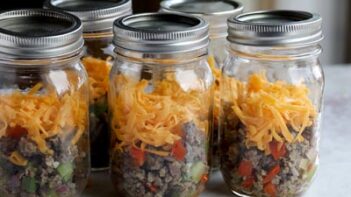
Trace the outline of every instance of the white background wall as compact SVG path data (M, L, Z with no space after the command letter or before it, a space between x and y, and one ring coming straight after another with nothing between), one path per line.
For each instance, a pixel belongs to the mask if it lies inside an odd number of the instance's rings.
M348 36L351 35L349 32L349 25L351 25L351 21L348 20L350 11L349 7L350 0L238 0L246 6L246 11L254 10L267 9L294 9L310 11L319 13L323 18L323 30L325 38L322 43L323 51L321 58L322 64L336 64L345 63L347 57L348 40Z

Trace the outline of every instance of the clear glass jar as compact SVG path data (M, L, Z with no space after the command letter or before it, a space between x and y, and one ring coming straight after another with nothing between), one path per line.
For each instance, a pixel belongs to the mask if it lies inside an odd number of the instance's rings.
M214 112L213 128L211 134L211 166L213 170L218 170L220 165L219 141L219 124L220 98L220 86L221 70L227 55L226 45L227 29L227 17L239 15L244 9L242 5L235 1L220 0L216 1L200 0L192 0L188 1L162 1L160 5L160 12L170 12L194 15L195 16L201 17L209 23L209 33L210 39L208 61L215 80L214 87L214 101L213 114Z
M107 0L79 1L60 0L47 0L44 7L68 12L78 17L82 20L83 24L85 44L84 49L84 54L82 58L82 62L88 72L89 80L89 109L90 131L91 155L91 165L93 170L103 170L108 168L109 164L109 131L107 109L107 97L108 91L109 75L114 59L114 55L112 42L113 34L112 28L114 20L132 13L131 0L119 0L114 2Z
M86 72L80 62L80 55L83 47L82 28L81 22L74 16L54 11L35 9L4 12L0 14L0 120L0 196L12 197L23 196L29 196L33 197L46 196L68 197L78 196L84 189L88 179L90 166L88 120L88 88ZM33 29L35 29L35 36L33 36Z
M223 64L227 56L226 43L227 43L226 39L226 35L222 35L218 34L219 35L213 35L210 38L209 50L208 61L214 78L214 82L213 86L214 90L213 99L213 123L211 141L211 155L210 160L211 166L211 170L218 171L220 167L220 150L219 145L220 139L219 126L220 104L221 100L220 95L221 80Z
M107 109L108 109L107 98L108 94L109 74L114 60L112 40L112 31L107 35L104 33L96 33L84 34L85 44L84 48L85 52L82 58L82 62L88 74L89 88L89 111L90 133L91 161L91 166L93 170L109 168L109 141L110 143Z
M208 40L207 23L201 19L188 16L171 14L141 14L124 18L115 22L115 41L117 57L111 72L110 81L109 107L110 111L112 132L111 156L111 175L114 186L118 192L124 196L142 197L151 196L198 196L207 181L209 168L208 157L209 134L212 116L211 112L212 74L207 61L207 52ZM163 29L157 30L158 24L163 24ZM127 42L133 35L139 38L133 37L133 41ZM194 34L189 34L190 30Z
M324 83L324 76L318 59L321 49L318 43L322 38L320 17L306 12L290 11L268 11L243 14L235 18L231 18L229 24L230 28L228 40L231 42L229 50L230 54L223 69L221 96L221 170L225 181L233 193L239 196L272 197L276 196L283 197L300 196L307 190L315 174L318 164L318 151L319 131ZM263 35L263 29L268 32ZM305 31L307 27L310 31ZM246 32L249 28L251 32Z

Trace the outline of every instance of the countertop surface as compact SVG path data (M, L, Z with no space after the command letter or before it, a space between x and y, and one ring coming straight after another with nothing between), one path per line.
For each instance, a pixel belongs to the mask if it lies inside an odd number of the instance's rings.
M305 195L305 197L346 197L351 196L351 119L351 65L349 66L329 66L324 68L326 79L326 85L324 101L324 109L321 132L320 157L320 166L316 178L308 192ZM99 173L93 173L88 187L82 197L115 197L119 196L114 191L107 172L101 172ZM219 172L211 177L211 179L206 190L200 197L222 197L233 196L227 188Z

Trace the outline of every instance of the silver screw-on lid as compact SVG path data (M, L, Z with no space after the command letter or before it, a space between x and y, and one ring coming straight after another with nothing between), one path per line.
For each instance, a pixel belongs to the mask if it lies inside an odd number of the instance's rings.
M156 53L160 54L171 53L178 53L195 51L201 49L207 49L209 41L208 36L208 23L204 20L198 17L188 15L184 15L169 13L148 13L144 14L141 14L129 16L119 19L114 22L114 44L118 47L129 50L147 53Z
M160 11L163 12L171 12L189 14L201 17L205 19L209 24L210 36L215 35L227 35L227 21L228 17L237 15L242 13L244 7L240 3L232 0L177 0L175 1L167 0L160 3L161 8Z
M19 59L34 59L53 58L71 55L79 53L82 49L84 42L82 36L82 26L80 20L74 16L66 13L55 11L40 9L24 9L20 10L0 12L0 59L14 58Z
M62 11L68 12L78 17L82 21L83 25L84 33L96 32L105 31L112 31L113 21L121 17L132 14L132 5L131 0L47 0L44 4L44 8L54 9Z
M228 33L229 34L228 39L231 42L244 45L265 46L293 46L297 45L300 46L316 44L323 39L322 30L322 19L319 15L303 11L281 10L276 10L272 11L262 11L247 13L229 18L228 21L229 28Z

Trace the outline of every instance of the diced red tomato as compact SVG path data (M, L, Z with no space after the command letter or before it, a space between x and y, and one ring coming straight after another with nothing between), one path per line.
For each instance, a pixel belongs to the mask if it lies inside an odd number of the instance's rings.
M203 175L201 178L201 183L207 183L208 179L208 175L206 174L207 175Z
M151 192L156 193L157 191L157 187L153 184L149 185L148 184L148 188Z
M270 144L270 150L272 155L275 160L279 160L280 158L285 156L286 152L286 148L285 144L280 144L279 142L273 141Z
M144 164L145 160L145 153L144 151L134 147L133 147L130 149L130 153L133 158L134 158L135 162L136 165L141 166Z
M172 131L173 133L181 137L184 137L184 132L181 126L179 125L175 127L174 127Z
M310 163L307 168L308 173L309 172L313 169L314 169L315 165L314 163Z
M187 151L183 144L181 140L177 141L176 141L172 148L172 155L179 161L180 161L184 160L185 156L187 152Z
M264 184L268 183L272 181L276 175L278 175L281 169L280 168L279 164L275 166L274 166L264 178L263 180Z
M264 187L264 192L270 196L272 197L276 197L276 192L277 194L276 187L276 186L270 182L271 183L267 183Z
M249 177L243 181L241 186L246 189L248 189L252 188L253 185L255 181L253 177L251 176Z
M246 160L242 160L239 165L238 170L239 175L243 177L247 177L252 175L253 167L252 163L251 162L251 161Z
M9 127L6 132L7 136L8 136L12 138L18 139L26 135L27 135L28 132L27 129L24 128L20 126L16 126L14 127Z

